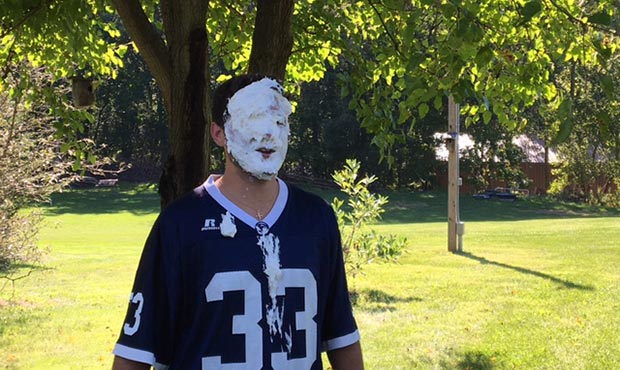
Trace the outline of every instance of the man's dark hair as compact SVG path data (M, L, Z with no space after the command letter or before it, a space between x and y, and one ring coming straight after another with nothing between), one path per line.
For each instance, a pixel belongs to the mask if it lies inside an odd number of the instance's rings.
M215 90L212 103L212 120L222 128L228 117L228 112L227 108L229 100L236 92L245 87L266 77L271 78L268 76L253 74L244 74L232 78L219 85Z

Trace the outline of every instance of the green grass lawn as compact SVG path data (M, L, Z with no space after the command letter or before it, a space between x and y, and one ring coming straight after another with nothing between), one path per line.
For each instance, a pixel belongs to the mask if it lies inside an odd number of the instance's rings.
M464 254L447 253L446 197L438 193L394 194L378 230L407 236L410 246L398 264L373 264L364 269L365 273L350 282L356 304L355 309L362 336L367 370L455 369L620 369L620 273L620 212L565 203L554 203L543 198L511 203L479 201L464 196L461 201L462 218L465 222ZM29 277L0 287L0 369L110 369L111 351L122 323L134 273L145 237L158 212L158 197L152 188L119 188L71 192L55 196L52 206L45 208L45 224L40 234L40 245L49 248L42 267L35 269Z

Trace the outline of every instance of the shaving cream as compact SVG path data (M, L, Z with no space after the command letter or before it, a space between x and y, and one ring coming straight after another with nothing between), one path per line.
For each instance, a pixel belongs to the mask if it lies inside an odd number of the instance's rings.
M270 300L266 305L266 320L270 330L270 334L273 338L277 334L282 336L283 307L279 307L276 298L278 287L283 278L280 262L280 245L277 237L270 233L270 234L260 236L257 243L260 247L264 258L264 272L268 281L268 289Z
M227 210L226 214L221 214L222 218L222 220L220 224L220 231L223 236L228 237L234 237L236 234L237 230L236 226L234 222L234 216L228 211Z
M277 174L284 161L288 146L289 129L288 118L292 111L290 102L282 94L282 88L275 80L264 78L249 85L239 90L230 98L227 108L229 117L224 125L228 152L236 163L245 171L260 180L270 180Z

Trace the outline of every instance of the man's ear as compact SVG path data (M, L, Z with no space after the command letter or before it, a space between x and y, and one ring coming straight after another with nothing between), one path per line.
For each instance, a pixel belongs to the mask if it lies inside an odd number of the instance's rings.
M210 130L211 136L216 144L221 147L224 147L226 143L226 140L224 128L219 126L216 122L212 122L210 128Z

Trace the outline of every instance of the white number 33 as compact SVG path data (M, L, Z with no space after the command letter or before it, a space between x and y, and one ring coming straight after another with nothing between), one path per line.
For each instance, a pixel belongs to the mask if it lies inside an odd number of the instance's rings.
M263 366L263 339L262 330L258 323L262 318L262 311L261 288L260 283L247 271L217 273L208 285L205 291L207 302L221 301L224 297L223 293L233 291L243 291L245 298L244 314L232 316L232 334L244 334L246 361L242 363L222 363L221 356L211 356L202 358L202 370L261 370ZM305 357L289 359L286 352L271 353L271 365L274 370L309 370L316 359L317 333L317 326L313 318L317 313L317 291L316 282L311 272L304 269L282 269L283 277L277 291L277 296L284 296L286 288L304 288L304 311L296 312L295 317L296 330L305 332Z

